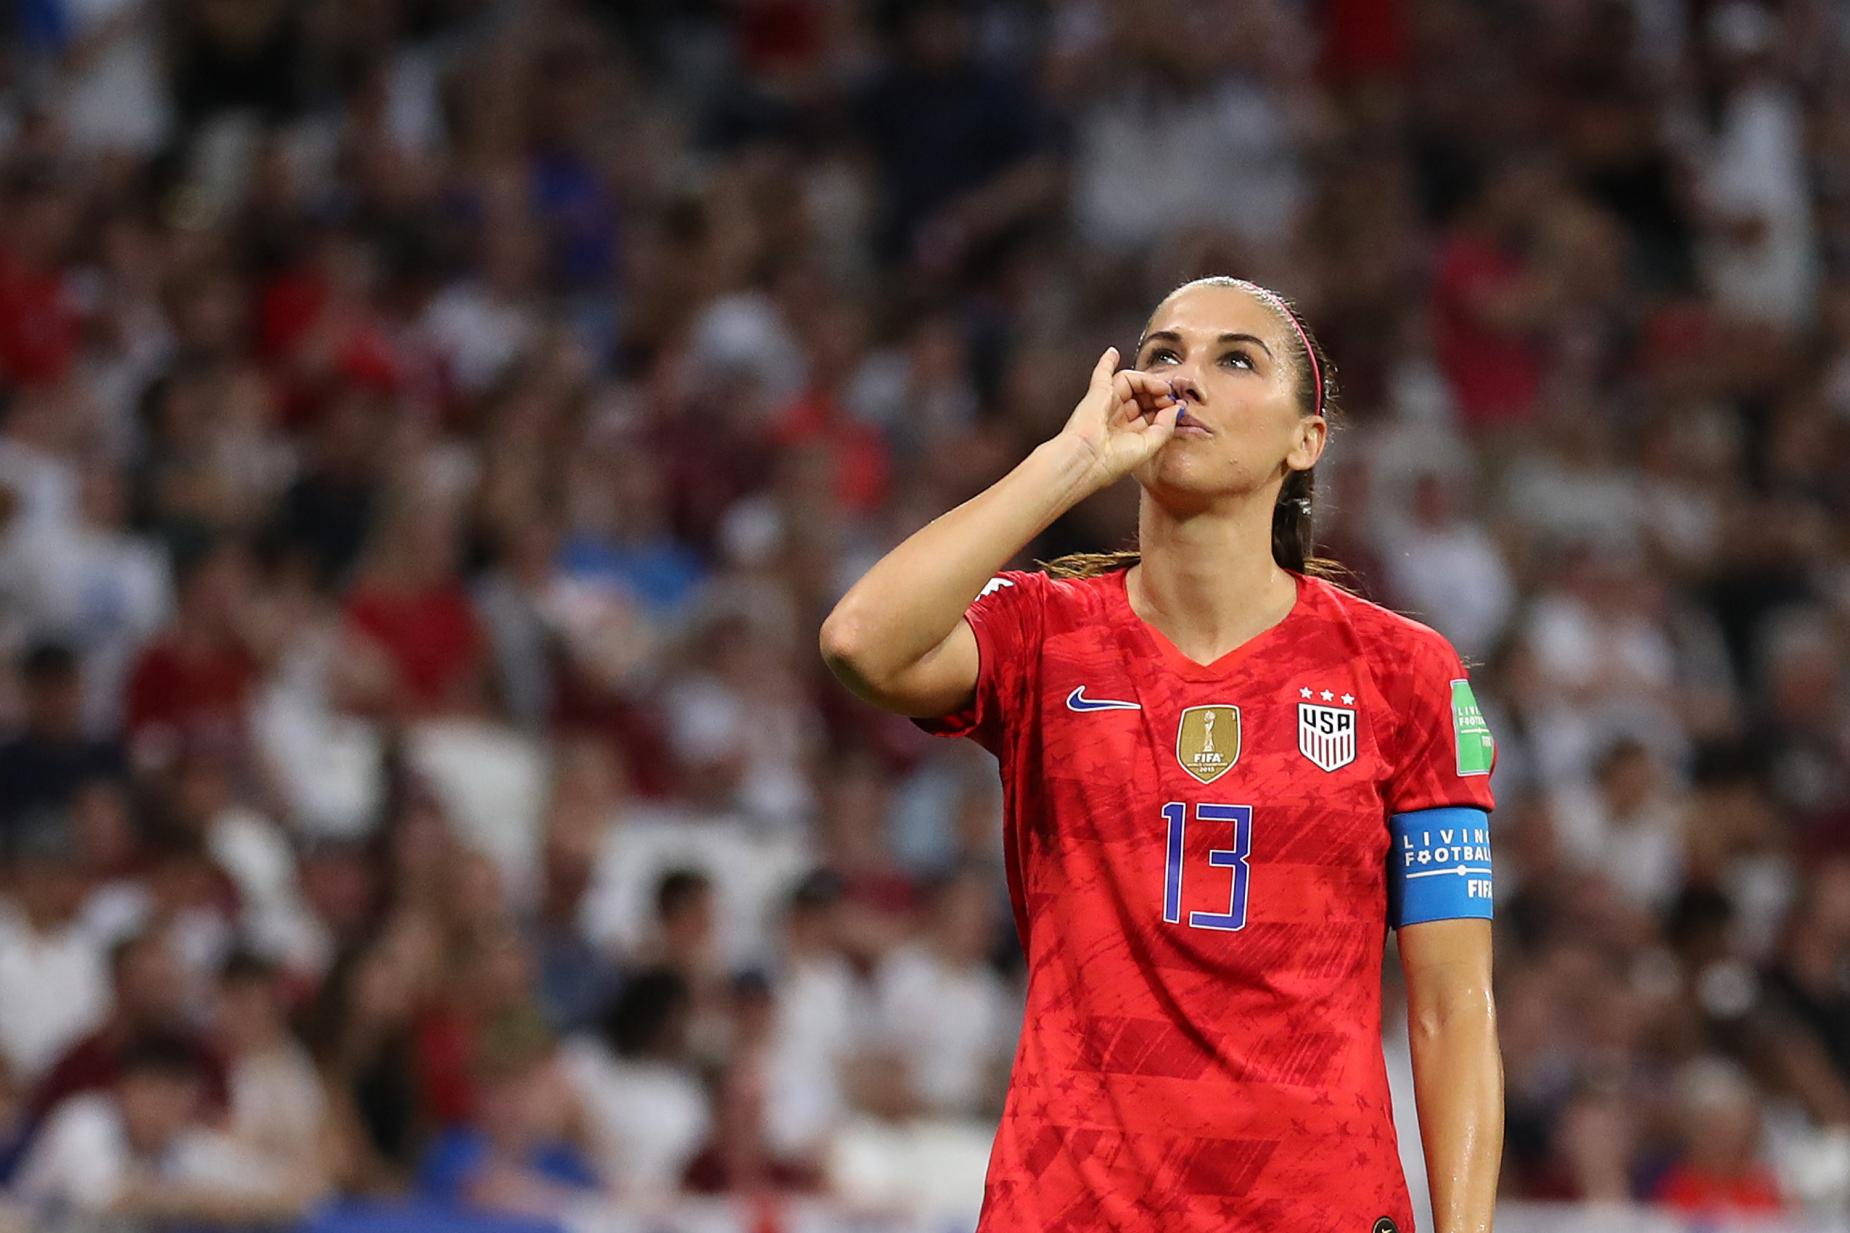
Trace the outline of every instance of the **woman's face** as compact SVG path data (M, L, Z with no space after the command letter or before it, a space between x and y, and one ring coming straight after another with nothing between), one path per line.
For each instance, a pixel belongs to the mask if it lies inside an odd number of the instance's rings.
M1136 472L1137 479L1153 495L1197 504L1221 496L1250 493L1281 483L1286 471L1308 469L1321 453L1327 435L1324 417L1301 414L1295 333L1267 304L1240 288L1209 285L1184 289L1163 302L1152 316L1135 363L1140 370L1173 383L1189 417L1170 442Z

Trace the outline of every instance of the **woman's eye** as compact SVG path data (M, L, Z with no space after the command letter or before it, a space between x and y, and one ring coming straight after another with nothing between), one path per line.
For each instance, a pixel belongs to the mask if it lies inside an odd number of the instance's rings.
M1222 363L1252 371L1255 366L1250 354L1245 351L1232 351L1222 357Z
M1146 367L1161 363L1167 363L1174 362L1177 357L1173 350L1166 348L1158 348L1150 353L1146 361Z

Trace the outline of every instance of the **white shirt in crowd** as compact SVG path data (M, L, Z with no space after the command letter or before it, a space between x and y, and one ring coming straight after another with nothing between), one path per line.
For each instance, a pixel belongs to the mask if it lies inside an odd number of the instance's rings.
M1480 525L1456 521L1437 528L1410 523L1395 528L1383 537L1384 565L1397 604L1444 634L1467 658L1482 659L1493 653L1513 611L1517 594L1495 542Z
M253 1194L282 1186L280 1170L259 1159L225 1136L197 1128L186 1131L157 1158L139 1158L129 1140L122 1115L114 1098L101 1093L73 1097L55 1110L22 1165L14 1184L15 1192L33 1208L103 1213L114 1205L138 1168L171 1183L216 1187L226 1191Z
M423 334L443 358L458 384L467 391L476 394L486 389L532 346L539 333L537 316L531 304L510 300L479 282L456 283L439 294L428 307L420 323Z
M865 997L848 963L837 956L807 958L789 968L777 988L775 1037L770 1051L767 1135L774 1149L800 1155L820 1142L846 1116L847 1106L842 1087L843 1069L858 1046L861 1027L865 1022Z
M1813 227L1803 105L1795 92L1785 83L1766 80L1737 89L1725 102L1718 129L1702 158L1700 191L1710 209L1758 221L1762 232L1749 242L1712 238L1703 254L1705 270L1717 301L1729 305L1732 312L1772 324L1798 328L1808 320L1814 307L1819 270Z
M584 1112L598 1172L624 1192L664 1193L676 1190L687 1166L707 1140L710 1126L708 1103L702 1086L685 1068L663 1061L619 1058L597 1040L582 1037L567 1041L560 1050L564 1073Z
M159 149L168 138L173 123L160 52L161 8L151 0L65 0L73 35L77 39L103 39L83 66L66 72L64 103L65 126L73 143L92 152L117 151L146 157Z
M1125 90L1092 108L1079 124L1073 205L1088 245L1111 250L1136 249L1191 224L1231 230L1253 244L1284 243L1300 215L1307 195L1291 116L1277 95L1253 80L1231 76L1195 92L1179 95L1165 82ZM1215 150L1215 157L1201 158L1201 150Z
M915 1093L932 1109L947 1114L975 1114L983 1110L1003 1059L1011 1055L1019 1025L1019 1007L1004 980L985 964L954 967L929 948L912 945L893 952L882 964L876 976L876 1020L881 1043L905 1057Z
M0 1052L15 1083L28 1083L48 1069L68 1047L93 1028L109 1008L110 993L106 954L98 936L77 920L43 934L31 928L10 904L0 901Z
M326 1109L326 1094L318 1073L306 1050L292 1041L281 1042L277 1047L237 1058L230 1066L228 1077L230 1114L228 1126L235 1140L282 1168L313 1159L319 1150Z
M135 653L168 619L172 601L164 552L141 536L75 521L51 521L31 529L20 540L18 558L21 614L35 631L57 634L85 652L85 718L92 730L108 731L118 724L121 698Z
M1684 868L1685 812L1674 799L1656 795L1628 815L1615 815L1598 791L1583 787L1565 787L1554 792L1553 816L1558 839L1572 863L1615 884L1630 902L1645 909L1665 908L1681 886Z

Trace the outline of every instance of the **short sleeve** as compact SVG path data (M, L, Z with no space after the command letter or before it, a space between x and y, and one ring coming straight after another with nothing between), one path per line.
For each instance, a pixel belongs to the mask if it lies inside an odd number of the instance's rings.
M992 752L998 752L1002 733L1026 704L1038 675L1041 637L1049 578L1036 571L1005 571L990 580L964 613L975 636L979 657L978 679L972 698L962 708L940 717L914 719L922 729L935 735L971 738Z
M1397 752L1386 796L1390 815L1443 807L1464 807L1490 811L1495 807L1489 779L1495 762L1495 744L1473 692L1468 676L1455 650L1440 636L1429 632L1406 658L1406 677L1398 683L1400 723L1397 733Z

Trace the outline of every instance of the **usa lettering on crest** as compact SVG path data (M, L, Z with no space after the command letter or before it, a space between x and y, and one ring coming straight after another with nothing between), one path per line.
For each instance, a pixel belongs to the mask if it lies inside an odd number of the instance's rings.
M1332 772L1352 762L1356 753L1356 713L1353 709L1300 702L1298 706L1298 740L1300 752L1310 761L1325 772Z

